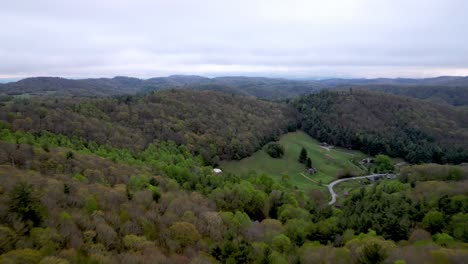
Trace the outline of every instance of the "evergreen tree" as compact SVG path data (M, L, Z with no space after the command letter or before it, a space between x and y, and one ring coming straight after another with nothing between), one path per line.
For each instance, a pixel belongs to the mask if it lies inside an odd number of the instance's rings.
M27 223L31 223L33 226L37 226L41 224L43 220L43 215L41 211L41 205L39 200L33 194L33 186L25 182L20 182L15 185L13 190L10 195L10 199L9 208L10 212L17 214L23 222Z
M306 161L306 166L308 169L312 168L312 162L309 156Z
M299 157L299 162L305 164L305 163L307 159L307 152L305 148L303 147L302 147Z

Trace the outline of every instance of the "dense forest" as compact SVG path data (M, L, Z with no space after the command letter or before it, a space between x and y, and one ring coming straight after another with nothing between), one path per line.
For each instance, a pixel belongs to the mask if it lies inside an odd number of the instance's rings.
M51 93L49 83L36 90L33 85L27 94L0 96L0 263L63 264L104 263L369 263L465 263L468 258L468 167L462 163L468 161L468 115L465 108L367 90L349 89L316 93L276 102L258 99L251 94L269 91L267 78L214 78L223 83L209 83L211 79L195 76L175 76L149 79L164 88L154 90L139 80L121 77L111 79L88 79L93 83L97 80L113 91L112 96L98 89L88 96L80 96L93 86L73 82ZM414 164L396 168L388 157L389 171L399 175L395 180L363 181L348 193L342 195L335 206L329 206L329 193L313 187L302 189L292 186L290 174L278 179L253 171L243 174L219 173L213 170L220 161L247 157L262 147L278 160L286 150L275 142L281 135L300 128L317 139L335 145L359 149L370 155L385 153ZM269 95L268 99L289 97L299 91L285 91L281 96ZM276 80L279 87L288 81ZM118 84L123 90L112 90ZM341 87L337 80L333 87ZM125 87L133 87L130 93Z
M277 78L247 77L238 76L209 78L200 76L186 75L171 75L173 76L142 79L120 76L112 78L80 79L70 79L51 77L38 77L28 78L15 82L0 84L0 95L15 95L56 96L103 97L109 96L142 94L154 91L173 89L210 90L233 94L251 96L268 100L281 100L320 91L326 89L340 89L352 87L363 89L378 90L406 96L429 100L433 102L446 103L458 106L467 105L468 77L443 77L420 79L407 79L401 78L391 79L387 78L367 79L335 79L313 80L294 80Z
M436 86L430 85L424 86L412 85L414 86L402 85L368 85L366 86L358 86L353 88L366 89L385 92L398 95L412 97L425 100L436 103L453 105L454 106L468 106L468 86Z
M429 162L446 163L459 163L468 161L468 113L466 109L430 103L421 100L362 90L355 90L351 88L347 90L342 90L334 92L327 91L297 98L291 102L302 115L302 128L313 137L332 144L361 150L372 155L380 153L385 153L395 157L402 157L406 160L413 163Z
M248 97L231 95L217 92L182 90L167 90L139 96L125 96L114 98L91 99L87 98L68 98L52 99L48 97L27 99L5 99L0 106L0 119L14 131L24 131L39 134L45 131L81 138L116 147L139 151L155 141L170 141L185 145L195 154L201 154L207 164L216 164L221 159L239 159L250 155L266 143L276 138L287 131L296 129L296 111L287 105L263 101Z
M463 263L467 256L468 228L467 168L447 165L418 165L404 168L400 181L384 181L376 185L362 187L350 193L339 209L326 205L327 197L320 191L303 192L289 187L288 181L276 182L266 175L251 174L243 176L213 174L211 168L204 166L201 157L192 155L185 147L169 142L151 144L144 150L137 153L51 133L38 135L2 128L0 135L0 174L1 181L0 202L0 263L314 263L317 259L329 263L404 263Z

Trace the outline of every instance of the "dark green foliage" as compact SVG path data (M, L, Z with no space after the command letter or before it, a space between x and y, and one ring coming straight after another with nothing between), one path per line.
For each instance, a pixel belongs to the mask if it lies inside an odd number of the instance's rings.
M73 139L84 139L86 144L96 144L128 149L134 152L143 150L151 144L162 141L172 141L179 145L184 144L193 154L201 156L206 164L218 164L220 160L244 158L255 152L268 142L282 134L297 127L296 112L293 108L285 104L262 101L249 97L230 95L207 91L171 90L152 93L144 96L135 96L130 99L116 98L95 99L87 98L63 98L56 103L48 98L36 98L25 101L15 101L0 107L0 120L7 122L13 131L26 131L37 135L51 132L65 135ZM44 118L39 115L39 110L46 108L48 113ZM44 142L45 146L51 142Z
M301 97L291 102L302 115L302 127L307 133L321 141L327 142L336 145L358 149L370 155L374 155L382 153L395 157L401 157L412 163L434 162L439 163L459 163L468 161L468 132L464 124L468 123L468 113L466 109L429 103L423 101L386 94L366 91L353 90L352 94L344 91L336 92L326 91L316 94ZM451 136L447 137L447 131L450 131Z
M284 154L284 148L281 144L277 143L271 143L266 146L265 151L273 158L281 158Z
M20 218L22 222L26 223L30 223L34 226L39 226L44 219L44 214L43 214L40 202L38 198L34 196L33 192L34 190L32 185L28 183L24 182L18 182L14 187L10 194L9 207L10 212L14 213Z
M301 150L298 160L300 163L304 163L305 164L307 160L307 152L305 148L303 147Z
M436 263L443 257L458 263L466 250L468 202L465 193L466 175L464 166L432 165L419 165L401 169L401 180L384 180L349 191L350 195L340 195L336 208L327 204L326 194L317 189L304 191L291 187L287 180L300 175L284 175L282 181L275 181L268 175L249 172L244 175L214 174L213 167L205 166L208 157L214 163L233 155L247 155L253 149L279 136L286 130L295 128L295 122L276 124L276 114L287 116L288 109L281 105L214 93L202 93L175 91L169 91L140 97L126 96L109 99L43 99L8 101L3 106L8 112L0 112L0 142L0 201L5 201L0 217L4 221L0 227L0 262L19 260L23 262L40 263L207 263L217 260L221 263L300 263L310 261L338 263L356 262L376 263L398 259L412 260L411 253L422 263ZM377 171L392 170L388 157L378 156ZM32 226L31 212L49 216L47 220L42 217L38 228L23 228ZM376 135L370 148L374 151L387 148ZM425 240L433 238L433 244L417 243L417 229ZM423 148L418 148L414 155L433 157ZM305 150L304 166L312 167L312 161ZM27 179L29 183L18 189L19 179ZM27 212L24 222L17 211ZM341 137L333 131L325 131L331 136ZM345 135L353 137L354 130ZM32 109L40 109L37 116ZM187 83L198 78L188 78ZM191 102L200 99L201 104ZM350 174L344 170L341 176Z
M72 151L68 151L66 154L66 159L73 159L74 157L74 155Z
M383 263L388 256L388 254L383 247L378 244L374 243L367 245L362 249L362 251L359 256L358 263L365 264L376 264Z
M361 189L353 192L345 202L342 207L343 213L340 217L340 224L343 229L352 229L358 232L367 232L368 228L375 230L380 234L387 238L397 241L407 239L411 225L411 220L413 213L413 203L406 197L399 193L393 193L392 189L385 188L385 185L374 186L368 190Z
M64 184L63 186L63 190L64 194L70 194L70 188L68 184Z

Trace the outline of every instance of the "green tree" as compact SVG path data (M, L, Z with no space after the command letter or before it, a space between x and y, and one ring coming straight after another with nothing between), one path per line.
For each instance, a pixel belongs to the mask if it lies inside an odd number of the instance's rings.
M301 163L305 163L307 159L307 152L305 148L303 147L302 147L299 157L299 162Z
M432 210L434 211L432 211L428 212L424 217L422 223L424 228L428 229L432 234L434 234L439 232L443 229L444 225L444 216L441 212Z
M44 216L39 199L33 195L33 186L25 182L18 182L14 187L10 195L9 208L10 212L17 214L23 222L30 223L34 226L37 226L41 224L44 218Z
M92 214L94 211L98 210L98 204L94 196L93 195L89 195L86 197L85 204L85 209L88 214Z
M374 264L383 263L383 262L388 256L388 254L382 246L378 244L374 243L367 245L362 249L358 259L358 263L367 264Z
M198 241L201 237L197 229L193 224L186 222L175 222L169 229L172 238L178 242L180 243L181 247L184 247L193 244Z
M381 172L390 172L394 170L393 162L392 162L391 158L385 155L381 154L379 155L377 155L375 161L377 168L378 171Z
M312 168L312 162L309 156L306 161L306 167L309 168L307 169Z
M284 234L280 234L276 236L275 236L272 241L272 245L274 249L282 253L285 253L289 251L291 247L291 242L289 238L285 235Z
M277 143L271 143L267 145L265 151L273 158L281 158L284 154L284 148L281 144Z

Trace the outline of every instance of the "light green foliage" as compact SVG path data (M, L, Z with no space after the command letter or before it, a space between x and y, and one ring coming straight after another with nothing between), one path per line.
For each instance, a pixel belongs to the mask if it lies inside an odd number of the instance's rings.
M438 211L433 210L433 211L428 212L424 217L422 221L423 227L429 230L433 234L438 232L441 231L444 226L444 217L442 213Z
M220 215L224 223L228 228L230 230L232 230L236 232L247 229L251 224L251 220L247 214L243 212L237 211L235 213L229 212L221 212Z
M176 240L183 247L196 243L201 237L198 231L194 225L190 223L186 222L176 222L169 228L172 239Z
M147 177L143 176L131 176L128 183L128 187L129 187L133 190L141 190L145 188L149 185L149 180Z
M0 226L0 254L2 254L11 250L14 249L14 245L16 241L17 237L14 231L8 227L4 226Z
M310 213L305 210L301 208L293 206L289 204L285 204L279 209L279 213L278 220L279 220L284 223L285 222L290 219L300 219L307 220L311 218Z
M58 257L50 256L48 256L44 258L38 263L41 264L69 264L69 261L66 260Z
M51 228L33 228L31 231L31 236L33 243L34 247L40 250L45 254L49 254L58 250L62 247L63 240L61 236L57 232L57 231Z
M285 151L284 156L280 159L273 159L263 151L258 151L251 156L247 158L237 161L222 162L221 167L225 172L243 176L251 171L256 171L257 173L269 175L280 183L283 175L289 175L291 184L305 190L312 188L322 188L325 192L325 188L313 183L302 176L301 173L305 173L305 165L298 162L298 157L303 146L305 148L313 163L313 167L317 169L318 173L308 176L317 181L321 181L326 184L334 180L341 171L346 170L355 175L365 173L361 168L355 165L352 161L365 157L363 153L336 147L329 150L320 147L319 142L301 131L296 132L291 132L281 136L278 143L285 147Z
M280 253L276 251L274 251L270 254L269 259L269 263L274 264L288 264L288 260Z
M88 195L85 200L85 211L89 214L91 214L97 210L98 210L98 204L96 198L92 195Z
M443 233L438 233L433 236L434 243L435 242L439 245L443 246L447 246L454 242L453 236L452 238L449 234Z
M404 191L410 189L410 185L408 184L403 183L399 181L391 180L393 181L385 181L378 185L377 188L377 189L389 194L395 193L399 193Z
M123 243L126 248L130 250L141 250L147 247L154 245L153 243L149 241L144 237L138 236L131 234L130 235L126 235L123 239Z
M237 184L232 184L228 183L221 189L215 189L211 195L212 199L216 202L217 206L222 210L233 211L237 210L246 212L250 217L255 218L260 218L266 215L265 208L267 197L265 193L256 189L250 182L246 181L242 181Z
M385 155L381 154L378 154L375 159L375 163L377 167L378 172L392 172L394 169L393 160L392 162L391 158Z
M457 239L466 242L468 242L468 214L466 213L460 213L453 216L451 221L452 231L453 236Z
M71 220L72 218L72 217L68 212L64 211L60 213L59 218L61 221L66 222Z
M273 238L272 243L273 248L279 252L284 253L288 253L291 248L291 242L289 238L283 234L279 234Z
M310 234L311 230L315 225L311 222L300 219L293 219L286 222L285 227L286 231L285 234L290 238L292 242L299 246L303 244L305 241L308 234Z
M3 264L38 264L41 259L42 255L40 251L31 249L19 249L11 251L0 256L0 263Z
M79 173L77 173L73 175L73 179L79 182L85 183L89 181L88 180L87 177Z

